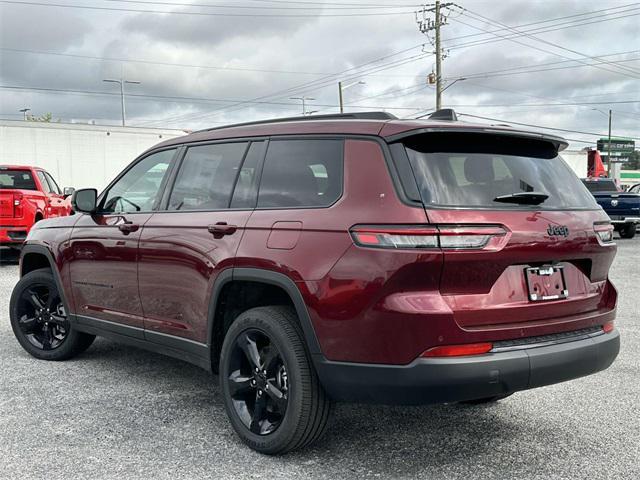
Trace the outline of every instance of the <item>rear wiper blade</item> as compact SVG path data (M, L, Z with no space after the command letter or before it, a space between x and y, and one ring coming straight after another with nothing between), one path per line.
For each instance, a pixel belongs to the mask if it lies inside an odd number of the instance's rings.
M511 203L529 205L538 205L542 203L548 199L549 195L539 192L518 192L510 194L498 196L493 199L494 202Z

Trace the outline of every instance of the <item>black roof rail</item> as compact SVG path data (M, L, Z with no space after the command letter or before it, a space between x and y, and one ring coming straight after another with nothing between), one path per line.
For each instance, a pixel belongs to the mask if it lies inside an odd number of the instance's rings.
M237 127L267 124L284 122L301 121L328 120L393 120L398 118L395 115L381 111L373 111L369 112L361 112L334 114L316 115L301 116L270 119L228 125L200 130L194 133Z
M458 119L456 113L453 109L446 108L444 109L440 109L436 111L429 115L428 119L432 120L436 120L457 121Z

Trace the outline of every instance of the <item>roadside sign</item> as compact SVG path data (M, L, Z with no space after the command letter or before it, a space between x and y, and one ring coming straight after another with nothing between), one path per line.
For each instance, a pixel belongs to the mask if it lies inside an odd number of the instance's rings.
M629 160L631 154L635 149L635 143L632 139L617 137L611 137L611 163L623 163ZM602 158L608 160L609 148L609 142L608 137L598 139L597 144L597 148L599 151Z

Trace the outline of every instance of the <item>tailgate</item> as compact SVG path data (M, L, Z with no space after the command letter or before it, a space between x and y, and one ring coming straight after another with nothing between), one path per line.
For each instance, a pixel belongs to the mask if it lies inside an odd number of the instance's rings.
M609 215L613 219L618 219L629 216L640 217L640 195L629 193L613 193L609 194L594 194L596 200Z
M516 138L493 133L437 133L419 134L402 140L419 195L431 225L438 228L444 257L439 289L460 327L469 329L522 324L526 322L552 322L604 308L609 297L607 277L615 252L609 220L591 194L559 156L556 142Z
M0 217L14 217L14 199L13 192L9 191L0 190Z

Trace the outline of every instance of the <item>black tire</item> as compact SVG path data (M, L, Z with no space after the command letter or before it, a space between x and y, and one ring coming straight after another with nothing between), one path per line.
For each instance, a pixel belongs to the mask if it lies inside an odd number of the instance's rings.
M469 405L480 405L492 403L495 403L512 395L512 393L509 394L499 395L496 396L483 398L464 401L459 402L460 404Z
M636 224L634 223L629 223L625 225L620 229L619 233L621 238L630 239L635 237L636 233Z
M261 453L270 455L281 454L307 446L320 438L326 429L333 404L323 390L309 357L296 315L291 308L280 306L255 307L239 315L227 331L221 351L219 380L226 410L233 427L242 440L251 448ZM263 371L256 372L254 368L256 356L246 352L255 352L258 356L259 370L264 366ZM261 422L257 406L262 405L259 410L266 417ZM282 371L286 382L280 382ZM271 377L277 369L276 377Z
M61 297L51 270L47 269L40 269L25 274L15 286L10 299L10 321L15 337L23 348L30 354L38 359L54 361L67 360L85 351L94 342L95 336L75 331L68 321Z

